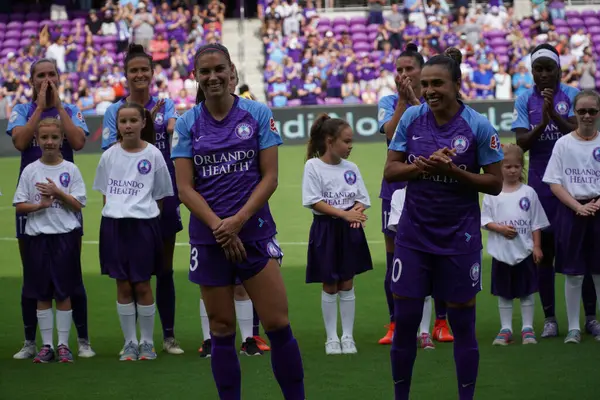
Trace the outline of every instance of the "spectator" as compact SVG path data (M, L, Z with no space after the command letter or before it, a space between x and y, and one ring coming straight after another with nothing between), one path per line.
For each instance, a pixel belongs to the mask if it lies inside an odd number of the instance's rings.
M590 46L590 41L589 36L585 34L584 27L577 29L576 33L571 36L570 41L570 46L572 54L579 59L583 56L584 51L586 47Z
M402 49L403 40L402 39L402 34L401 34L405 27L405 20L404 15L401 14L398 7L398 4L394 3L391 8L391 13L385 17L385 28L389 35L389 40L393 48L398 49Z
M383 12L383 8L386 2L385 0L368 0L368 5L369 9L368 16L368 24L384 24Z
M95 115L95 110L96 106L94 98L91 94L89 88L84 87L80 89L78 96L77 105L81 111L84 116Z
M252 100L256 100L256 98L251 92L248 85L246 84L241 84L239 88L239 96L243 98Z
M361 95L361 99L363 104L377 104L377 93L373 85L370 84L366 86Z
M536 34L535 40L539 42L543 42L547 41L549 32L555 29L554 24L553 26L552 20L549 13L545 10L540 12L540 17L536 19L534 23L529 29Z
M517 97L533 86L533 79L531 74L525 65L522 61L518 66L517 71L512 77L512 85L514 92L514 97Z
M145 49L149 49L150 41L154 35L154 30L155 18L151 13L147 11L146 4L143 2L139 2L137 6L137 13L134 15L132 23L133 33L133 39L136 44L142 45Z
M385 26L384 25L380 25L379 24L377 33L374 40L373 47L374 50L382 50L383 48L383 44L390 41L390 35Z
M408 16L408 22L411 22L421 30L425 29L427 25L426 16L425 18L423 2L422 0L404 0L404 4L405 12Z
M283 76L280 74L276 75L276 80L269 89L268 98L272 103L273 107L285 107L288 101L291 96L291 92L287 83L283 81Z
M53 21L62 21L68 19L67 10L67 6L71 2L68 0L52 0L52 4L50 8L50 19Z
M90 10L90 11L87 23L85 28L86 34L93 35L98 35L102 27L102 21L99 19L95 10Z
M512 97L512 83L511 76L507 73L504 65L498 65L498 72L494 74L495 88L495 98L499 100L510 100Z
M104 16L101 27L101 32L103 36L113 36L117 35L117 26L113 17L113 13L111 9L104 11Z
M596 64L588 54L584 54L581 61L577 68L579 77L579 85L580 89L585 90L591 90L596 89L595 76L597 69Z
M385 69L381 69L379 77L376 80L374 85L377 89L377 99L378 101L382 98L389 95L395 94L397 90L394 75Z
M95 100L96 106L95 110L97 115L103 115L106 110L115 100L116 96L113 88L109 86L108 78L102 77L100 81L102 85L96 89Z
M558 19L564 20L566 15L565 14L565 5L564 0L552 0L548 6L548 7L551 17L553 20Z
M189 95L185 88L182 88L179 92L177 96L173 96L172 98L174 101L177 112L184 112L192 106L195 105L195 98Z
M358 83L354 79L354 75L351 73L347 73L345 82L342 86L342 96L344 104L360 104L360 87Z
M8 119L8 118L11 113L12 108L11 106L11 102L10 98L6 95L6 90L3 86L0 89L0 120L4 119L4 120Z
M154 63L159 64L164 68L169 68L170 64L169 53L169 44L168 42L162 33L158 33L153 40L150 41L149 53L150 51Z
M168 87L169 98L177 98L179 95L182 89L184 89L184 83L182 79L181 80L181 76L177 70L173 71L171 79L170 78L167 85Z
M500 13L499 7L494 6L490 8L490 13L486 17L484 23L484 30L505 30L505 19Z
M57 39L57 41L49 46L46 51L46 58L52 59L56 62L58 71L62 73L67 71L65 60L66 50L65 41L63 35Z
M480 60L478 63L478 69L473 72L472 85L476 90L475 94L477 99L488 99L493 98L495 83L493 76L493 72L486 68L485 60Z

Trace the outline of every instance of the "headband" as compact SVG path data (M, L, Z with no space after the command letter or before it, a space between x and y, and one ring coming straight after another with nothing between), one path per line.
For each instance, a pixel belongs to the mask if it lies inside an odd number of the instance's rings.
M533 64L537 59L542 58L548 58L555 62L558 66L560 65L559 58L557 54L550 50L543 48L534 52L531 56L531 62L532 66Z

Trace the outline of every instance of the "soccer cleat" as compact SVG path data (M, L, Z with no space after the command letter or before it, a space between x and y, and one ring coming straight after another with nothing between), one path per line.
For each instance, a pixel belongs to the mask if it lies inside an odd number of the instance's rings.
M356 354L357 350L355 342L353 338L354 337L346 336L341 338L341 343L342 353L345 354Z
M163 344L163 350L170 354L175 355L180 355L184 353L176 339L173 337L168 337L170 338L165 338Z
M341 344L339 339L337 338L333 338L335 339L331 339L326 342L325 347L326 355L337 355L342 354Z
M385 336L381 338L378 342L379 344L384 345L391 345L394 333L395 327L395 322L391 322L390 324L385 326L387 329Z
M255 339L259 349L265 352L272 350L265 340L261 337L257 335L257 336L252 337Z
M565 344L571 343L574 344L579 344L581 341L581 331L578 329L573 329L568 332L567 336L564 341Z
M433 335L433 340L440 342L453 342L454 338L450 331L450 329L448 325L447 320L443 319L436 319L434 326Z
M547 319L544 324L543 333L542 331L541 337L544 338L556 337L559 336L559 332L558 325L556 321L557 320L549 320Z
M530 344L537 344L537 342L535 334L533 329L531 328L526 328L521 331L522 338L522 343L523 345Z
M58 362L63 363L72 363L74 360L73 355L70 349L65 345L59 345L57 349L58 358Z
M78 338L77 343L78 341L78 357L83 358L90 358L95 356L96 354L91 347L91 346L88 339Z
M38 354L34 357L33 362L36 363L47 363L51 362L55 360L55 353L51 346L49 345L44 345L40 350Z
M139 355L138 359L141 360L153 360L157 358L157 354L153 345L153 344L146 342L144 342L140 344L139 349Z
M243 342L240 350L240 354L243 354L247 356L259 356L263 355L263 352L259 347L256 340L252 337L248 337L245 342Z
M587 321L587 322L585 326L585 329L588 334L590 334L596 338L596 340L600 340L600 322L595 319Z
M37 353L37 349L36 346L35 341L25 341L23 347L16 353L13 356L14 359L27 359L35 357Z
M201 358L210 358L211 356L211 339L206 339L202 344L198 351L200 355Z
M132 342L128 342L124 347L121 352L120 361L137 361L139 358L139 350L138 346L134 343Z
M418 339L419 339L419 347L425 350L434 350L435 346L432 339L430 334L428 333L422 333Z
M498 346L506 346L512 343L513 342L512 337L512 332L508 329L502 329L498 334L494 341L493 340L493 345Z

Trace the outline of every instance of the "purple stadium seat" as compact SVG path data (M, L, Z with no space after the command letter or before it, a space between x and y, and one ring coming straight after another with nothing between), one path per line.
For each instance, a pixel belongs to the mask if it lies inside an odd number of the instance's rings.
M505 66L509 64L510 59L508 55L499 55L497 58L498 63Z
M84 18L76 18L72 20L72 24L75 25L78 21L82 26L86 24L86 19Z
M79 74L75 72L73 72L68 74L68 79L73 80L78 80L79 78Z
M49 27L53 27L55 25L54 21L52 21L48 19L44 19L39 22L39 27L42 27L48 25Z
M302 104L301 100L297 99L291 99L293 100L289 100L287 104L288 104L289 107L298 107L302 105Z
M528 19L525 19L520 22L520 26L523 27L528 27L534 24L534 23L531 19L527 18ZM556 22L555 20L554 22Z
M7 24L4 22L0 22L0 31L6 31L7 27Z
M325 17L320 17L322 18L319 18L318 26L331 26L331 21L330 19Z
M347 19L344 17L337 17L333 19L332 24L334 27L340 25L347 25L348 23Z
M368 41L368 36L364 33L360 33L353 33L352 36L352 41L355 42L364 42Z
M338 105L343 104L343 102L341 98L338 98L326 97L324 101L326 105Z
M21 37L21 33L20 31L16 31L10 30L12 31L7 31L5 34L5 38L10 39L18 39Z
M349 27L346 25L335 25L333 28L333 32L336 33L341 33L349 31Z
M350 18L350 23L351 25L355 24L359 24L366 25L368 21L366 17L362 16L355 16Z
M26 47L30 45L31 43L31 39L27 38L24 38L20 40L19 45L22 47Z
M383 51L374 51L370 53L370 58L372 62L375 62L380 60L380 59L383 55Z
M7 28L8 29L22 29L23 25L23 23L19 21L12 21L8 23Z
M577 10L566 10L565 14L567 19L576 18L577 18L581 15L580 14Z
M556 19L558 20L554 20L553 22L555 26L555 27L568 26L567 22L564 20ZM522 27L524 26L523 24Z
M351 25L350 28L350 32L355 33L364 33L366 34L368 32L366 27L363 25Z
M586 17L594 17L596 16L596 12L593 10L585 10L581 12L581 17L585 18Z
M31 29L37 29L39 25L38 21L36 20L28 20L23 24L23 28L26 29L30 28Z
M582 27L584 26L584 22L581 18L573 17L574 18L569 18L567 22L571 28L577 28Z
M4 38L5 34L5 33L4 31L0 31L0 42L2 42Z
M329 26L319 26L318 25L317 30L320 33L318 34L324 35L327 31L331 30L331 27Z
M113 42L106 42L103 44L103 48L107 49L110 53L112 50L112 52L116 51L116 44Z
M22 31L21 36L21 37L26 38L24 37L38 36L38 31L35 29L26 29Z
M100 36L93 36L92 39L92 41L94 45L98 45L104 43L104 37Z
M77 44L76 49L77 54L79 54L83 52L84 52L85 48L82 44Z
M504 46L508 47L510 44L505 38L497 37L494 38L489 41L489 45L493 47L498 46Z
M509 51L508 47L503 46L499 46L494 48L494 52L498 55L507 55Z
M370 32L377 32L379 28L379 25L377 24L371 24L367 26L367 31Z
M585 25L589 28L588 29L593 26L600 26L600 20L598 20L598 18L594 16L595 17L588 17L583 20Z
M7 55L12 52L16 52L16 47L14 48L8 48L4 47L0 52L0 58L6 58Z
M355 52L359 52L364 51L366 52L371 50L372 48L372 46L365 42L358 42L353 44L353 48Z
M592 34L591 39L592 42L598 44L596 43L600 43L600 33L596 32L589 32Z
M374 41L378 34L377 32L369 32L368 35L368 40L370 41Z
M588 28L588 34L589 32L592 36L593 37L598 37L600 33L600 26L592 26ZM599 38L600 40L600 37Z
M334 36L336 41L341 41L342 37L342 35L340 34L335 34Z
M10 15L10 20L13 21L17 21L21 22L25 20L25 15L22 13L13 13L11 14Z
M569 35L570 33L570 28L568 27L564 27L558 27L556 28L556 32L560 35Z

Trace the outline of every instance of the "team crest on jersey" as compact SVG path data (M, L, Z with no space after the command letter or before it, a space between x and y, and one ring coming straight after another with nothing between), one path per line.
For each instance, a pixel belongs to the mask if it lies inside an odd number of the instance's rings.
M381 121L382 121L385 116L385 109L381 108L380 109L378 115L378 120Z
M597 147L593 149L593 158L598 162L600 162L600 147Z
M175 129L172 134L171 147L174 148L178 145L179 141L179 134Z
M463 153L468 149L469 145L469 141L465 136L461 135L455 137L452 141L452 148L456 149L456 152L459 154Z
M162 125L164 121L164 115L161 113L157 113L155 119L154 118L154 123L158 125Z
M518 118L518 112L516 108L515 108L513 112L512 118L512 122L516 122Z
M531 203L528 197L524 197L519 200L519 207L524 211L528 211L530 208Z
M245 123L241 123L236 126L235 131L236 136L241 139L244 140L250 139L253 135L253 129L249 124Z
M103 139L107 140L109 138L110 134L110 129L107 127L103 129L102 134Z
M279 133L277 129L275 121L273 117L271 117L270 120L270 130L275 133L279 135Z
M344 178L347 183L351 185L355 184L357 179L356 173L354 171L350 170L349 170L344 173Z
M13 123L18 117L18 113L15 111L11 113L9 120L10 123Z
M67 186L68 188L71 179L70 174L66 172L65 172L60 175L59 180L62 186L66 188Z
M279 247L274 243L270 241L267 245L267 251L269 255L273 258L278 258L281 256Z
M473 264L470 270L470 276L473 281L476 282L479 280L480 276L480 264L478 263L474 263L476 264Z
M77 119L78 119L82 122L84 122L84 118L81 112L78 112L76 115Z
M558 113L562 115L564 115L568 113L569 108L568 104L564 101L558 102L555 108Z
M142 159L144 160L139 161L137 165L138 170L141 174L145 175L151 172L152 166L150 161L146 159Z

